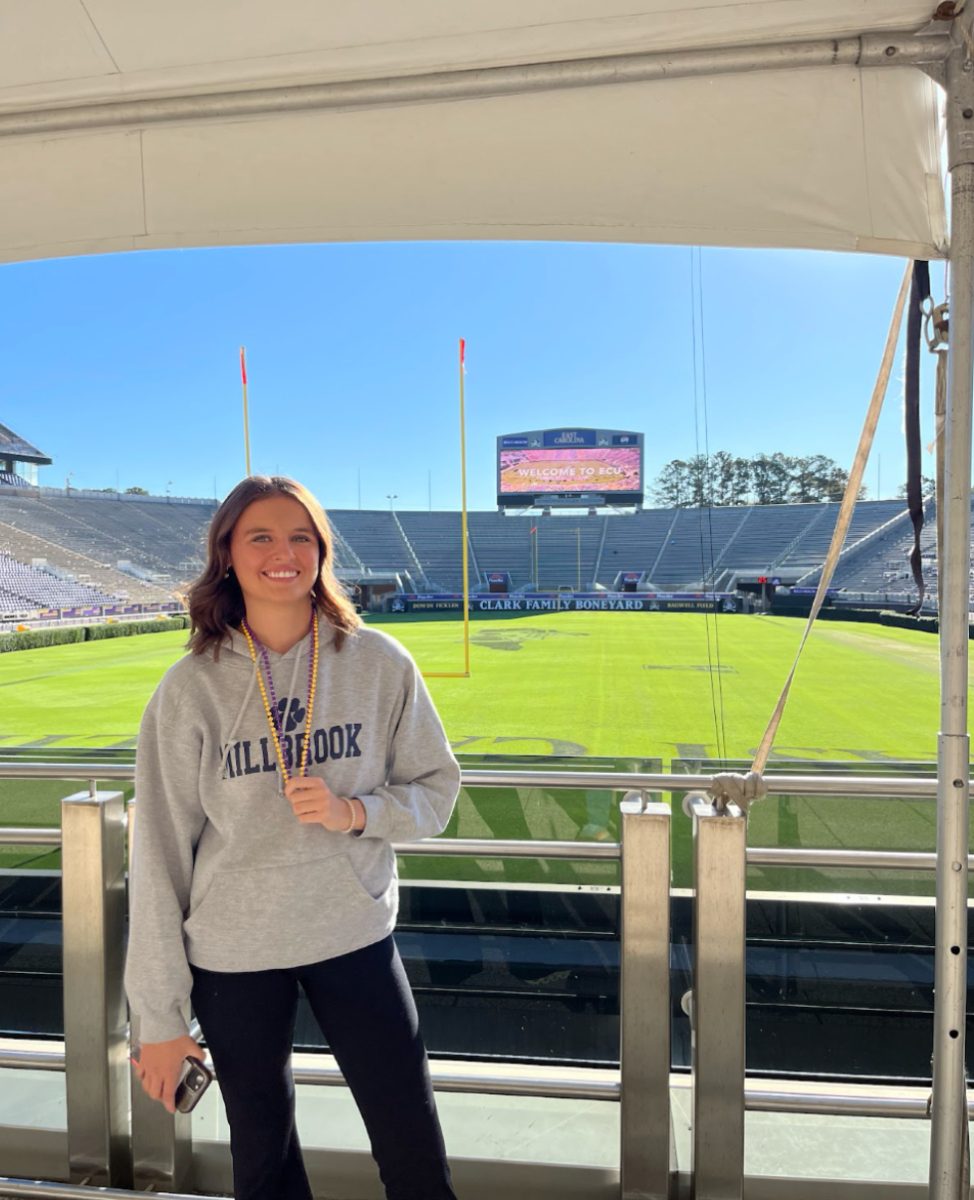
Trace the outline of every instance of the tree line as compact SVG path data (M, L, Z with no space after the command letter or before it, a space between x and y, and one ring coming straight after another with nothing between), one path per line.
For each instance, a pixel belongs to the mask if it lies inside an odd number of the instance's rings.
M824 502L841 500L848 480L848 472L825 455L792 456L779 453L739 457L721 450L712 454L672 460L663 467L650 490L652 500L661 507L704 507ZM865 498L866 488L860 488L859 499Z

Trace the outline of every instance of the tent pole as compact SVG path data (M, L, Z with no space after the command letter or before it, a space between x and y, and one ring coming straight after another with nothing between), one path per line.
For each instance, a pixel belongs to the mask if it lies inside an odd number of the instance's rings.
M972 401L974 389L974 63L962 41L955 40L947 62L948 163L951 177L950 320L947 411L945 428L944 547L940 568L943 602L940 614L941 720L938 742L938 785L935 1001L930 1186L930 1200L966 1200L969 1195L969 1155L965 1052L967 984L967 916L969 813L969 741L967 723Z
M111 100L0 112L0 137L146 125L162 122L256 116L276 113L437 102L656 80L743 73L759 70L787 71L813 67L920 67L935 70L942 64L951 40L944 33L917 34L909 30L775 44L757 44L616 55L318 83L298 83L203 93L127 96Z

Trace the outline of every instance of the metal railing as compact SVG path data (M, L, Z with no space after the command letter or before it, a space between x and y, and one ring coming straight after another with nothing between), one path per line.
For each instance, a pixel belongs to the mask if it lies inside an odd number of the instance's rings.
M669 1006L670 808L649 798L659 792L689 793L687 807L694 825L694 950L691 1016L695 1188L698 1196L737 1194L743 1178L744 1110L880 1116L924 1116L927 1096L918 1089L828 1089L744 1079L744 925L746 865L854 867L933 870L935 854L838 850L787 850L746 846L746 817L734 810L719 814L705 796L693 796L708 785L710 776L643 773L465 770L463 787L605 788L622 792L620 844L440 838L394 846L399 855L621 860L620 1067L618 1073L539 1069L513 1077L497 1069L431 1063L434 1086L442 1091L596 1099L619 1102L621 1196L665 1198L674 1194L676 1166L670 1105L671 1087L685 1085L670 1073ZM189 1117L172 1117L132 1085L127 1063L129 1033L122 981L126 844L122 792L97 792L96 781L131 782L135 771L131 764L0 764L0 779L84 780L88 788L62 800L62 829L0 828L0 844L62 846L65 1033L64 1050L0 1046L0 1065L66 1073L69 1165L72 1184L176 1190L188 1184L191 1149ZM780 775L767 777L769 794L935 798L937 781L924 778ZM342 1074L323 1057L300 1055L293 1066L296 1083L339 1086Z

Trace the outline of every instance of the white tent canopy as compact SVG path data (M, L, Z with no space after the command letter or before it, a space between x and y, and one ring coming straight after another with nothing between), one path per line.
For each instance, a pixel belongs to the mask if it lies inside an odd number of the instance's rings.
M83 0L5 0L0 12L0 261L148 248L333 240L539 239L821 248L937 258L945 251L938 87L917 68L832 65L529 90L443 99L408 99L395 83L381 103L295 107L301 88L359 80L382 86L405 77L733 45L777 43L921 29L931 17L932 0L629 0L329 0L205 0ZM273 110L242 114L222 103L275 88Z

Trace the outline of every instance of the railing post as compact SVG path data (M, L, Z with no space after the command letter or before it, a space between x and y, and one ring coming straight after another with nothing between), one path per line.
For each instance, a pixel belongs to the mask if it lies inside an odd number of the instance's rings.
M125 916L125 842L122 792L96 792L93 784L91 790L63 798L61 806L62 840L63 980L68 1151L71 1182L129 1188L132 1178L128 1125L128 1061L127 1016L122 977Z
M675 1179L670 1108L670 809L665 803L645 802L641 792L628 792L621 803L622 850L620 1027L621 1031L621 1143L620 1166L622 1200L668 1200Z
M688 797L688 810L693 820L694 876L695 894L693 924L693 983L691 1007L693 1096L693 1200L742 1200L744 1165L745 1001L745 947L746 815L732 803L721 813L708 798L698 795Z
M159 1103L149 1098L134 1075L130 1073L133 1171L135 1190L158 1190L180 1192L188 1190L191 1174L192 1142L192 1115L179 1113L172 1115ZM137 805L131 802L128 809L128 858L131 865ZM132 1043L138 1040L137 1022L133 1020Z
M161 1104L149 1098L133 1074L131 1080L132 1143L134 1186L139 1191L165 1191L181 1193L189 1190L191 1179L192 1141L191 1125L192 1115L183 1113L169 1114Z

